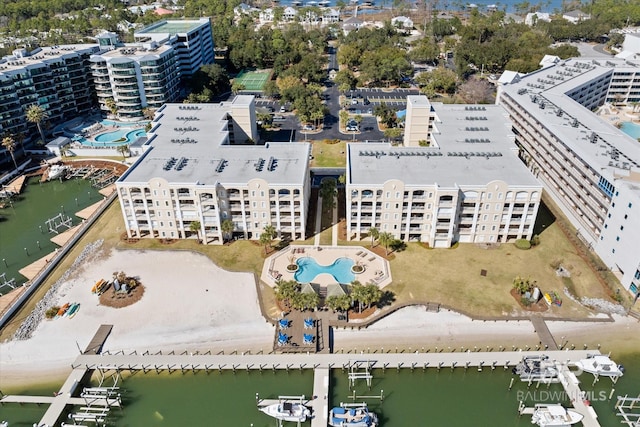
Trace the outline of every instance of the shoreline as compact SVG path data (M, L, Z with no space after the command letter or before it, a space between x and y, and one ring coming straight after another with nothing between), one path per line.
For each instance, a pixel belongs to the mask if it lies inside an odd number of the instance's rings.
M62 383L71 370L70 365L89 342L101 324L113 324L113 329L104 346L104 351L116 352L205 351L271 351L275 328L263 318L260 311L254 276L250 273L229 272L220 268L204 255L188 251L103 250L99 248L61 284L54 298L58 304L71 301L81 302L81 309L73 319L64 318L40 322L29 339L0 342L0 390L25 389L45 384ZM373 353L380 351L471 351L491 349L495 351L529 347L533 349L540 342L531 322L526 320L500 321L473 320L454 311L428 312L421 305L403 308L362 330L334 328L333 352ZM637 347L637 319L613 315L615 322L546 321L558 344L562 341L580 350L585 343L593 350L599 344L602 352L614 351L614 355L640 353ZM130 306L116 309L100 305L90 290L97 278L109 278L114 271L124 271L131 276L138 276L145 287L145 293L141 300Z

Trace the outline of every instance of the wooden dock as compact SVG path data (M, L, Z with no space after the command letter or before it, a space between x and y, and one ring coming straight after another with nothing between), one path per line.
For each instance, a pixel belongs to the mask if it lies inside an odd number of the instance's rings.
M555 340L547 326L545 321L542 317L538 316L531 316L530 319L533 325L534 329L538 335L540 339L541 344L546 348L550 350L556 350L559 348Z
M3 188L9 192L17 194L21 193L21 192L23 188L27 177L25 175L21 175L13 180Z
M39 259L19 270L20 274L30 280L37 276L37 275L49 262L54 257L56 252L52 252Z
M327 368L316 368L314 371L313 396L312 404L313 412L313 417L311 421L311 427L325 427L328 425L329 403L329 392L330 370Z
M75 213L76 216L83 219L88 219L95 211L99 209L103 202L102 200L99 201Z
M65 231L59 234L58 234L50 239L52 242L59 246L64 246L73 236L76 232L80 226L81 225L77 225L72 227Z
M98 329L94 336L82 354L91 354L93 355L101 353L102 347L112 330L113 325L103 324Z

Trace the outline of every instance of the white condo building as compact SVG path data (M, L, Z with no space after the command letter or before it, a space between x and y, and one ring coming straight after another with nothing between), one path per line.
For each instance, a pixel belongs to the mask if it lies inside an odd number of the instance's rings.
M154 42L143 44L117 44L117 36L113 33L104 33L97 37L101 45L104 49L90 57L91 69L100 109L106 112L111 112L110 102L114 101L118 117L124 119L139 119L143 117L143 108L159 109L165 103L176 101L178 95L179 77L173 47L166 45L160 45Z
M30 53L25 49L19 49L0 59L0 134L23 135L27 138L38 135L37 126L26 120L26 110L32 105L38 105L46 111L52 123L64 121L89 112L94 103L89 57L98 50L98 45L63 45L33 49Z
M606 103L625 103L640 102L640 61L617 59L589 59L577 58L558 62L523 76L515 76L500 87L497 101L509 112L520 151L520 156L544 186L545 190L577 229L578 234L618 276L624 287L637 296L640 285L640 253L636 246L640 238L640 144L611 123L590 111Z
M141 157L116 183L121 208L129 237L142 238L146 237L171 239L200 237L205 244L221 244L230 236L223 236L222 223L229 219L234 225L233 234L235 238L258 239L265 226L270 225L276 229L279 238L304 239L310 188L309 155L311 146L306 143L270 143L263 145L248 145L249 139L258 140L254 96L235 96L234 101L217 104L167 104L158 110ZM200 223L199 233L191 231L192 223Z
M214 62L214 44L210 20L206 18L194 20L162 20L133 33L136 42L166 44L174 48L180 77L189 77L205 64L210 64Z
M371 228L390 233L400 240L428 242L431 247L448 247L457 242L507 242L522 238L531 239L543 187L518 159L510 122L504 109L499 106L451 105L431 104L425 96L409 96L404 141L425 141L429 147L410 144L404 147L393 147L389 144L349 144L347 154L346 192L347 233L348 239L360 239L366 236Z

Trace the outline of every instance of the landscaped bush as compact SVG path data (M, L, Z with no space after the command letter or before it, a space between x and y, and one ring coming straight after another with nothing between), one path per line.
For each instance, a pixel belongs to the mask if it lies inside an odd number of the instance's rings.
M526 250L531 248L531 242L525 239L518 239L517 241L516 239L515 246L519 249L521 249Z
M59 306L54 306L45 311L45 316L47 319L51 319L54 318L57 314L60 308Z

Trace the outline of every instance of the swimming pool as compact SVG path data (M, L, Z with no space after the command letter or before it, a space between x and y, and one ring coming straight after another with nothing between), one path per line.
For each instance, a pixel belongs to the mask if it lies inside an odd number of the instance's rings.
M315 279L317 275L324 273L330 274L338 283L345 284L349 284L355 280L355 275L351 272L351 268L354 264L353 260L349 258L343 257L337 259L329 266L319 265L315 259L310 257L304 257L298 259L296 262L299 268L294 277L297 282L304 283L308 283Z
M146 136L146 132L142 129L129 130L129 129L124 128L118 130L98 135L94 138L97 143L100 143L99 146L106 145L117 145L130 144L134 142L137 138ZM90 143L92 141L84 140L87 142L81 141L84 145L95 145Z
M640 138L640 125L630 122L625 122L621 125L620 129L625 133L634 138Z

